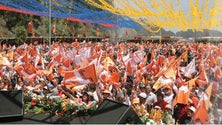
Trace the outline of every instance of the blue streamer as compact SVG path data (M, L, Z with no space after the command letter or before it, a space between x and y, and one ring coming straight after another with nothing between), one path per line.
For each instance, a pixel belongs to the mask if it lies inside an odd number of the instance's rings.
M98 24L112 24L117 26L117 28L124 28L122 27L129 28L143 28L143 27L128 17L127 17L116 15L108 11L102 10L91 5L87 3L83 0L52 0L51 13L51 17L58 18L66 18L71 17L87 21ZM32 13L37 14L40 16L49 16L49 8L50 10L49 4L50 0L0 0L0 4L8 7L22 10L28 12ZM55 4L58 3L60 4ZM89 8L86 7L88 6ZM91 8L93 9L88 9Z

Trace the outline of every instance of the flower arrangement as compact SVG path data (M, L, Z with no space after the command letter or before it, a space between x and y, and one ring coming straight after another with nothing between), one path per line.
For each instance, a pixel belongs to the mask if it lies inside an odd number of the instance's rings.
M25 113L32 112L37 113L35 114L44 113L50 113L54 114L55 113L59 113L63 111L62 108L62 100L59 98L52 98L44 96L36 95L32 93L26 92L24 94L24 100L25 104L24 109L25 109Z
M58 96L43 96L37 95L31 92L24 92L24 104L25 102L24 108L25 114L29 112L32 112L37 114L44 113L49 113L53 115L60 116L76 115L79 111L81 113L77 115L87 115L89 114L96 109L96 103L93 102L89 105L83 104L79 104L79 103L69 99L70 98L62 98Z
M150 113L149 118L156 122L157 124L161 124L162 123L163 111L159 109L152 109Z

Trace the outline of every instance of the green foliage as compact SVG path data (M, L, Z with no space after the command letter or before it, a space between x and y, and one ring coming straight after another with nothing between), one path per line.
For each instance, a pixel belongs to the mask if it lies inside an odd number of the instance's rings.
M45 17L40 17L39 20L32 21L34 22L32 23L37 24L35 28L36 36L45 36L43 37L48 36L49 36L49 27L48 29L49 25L49 18Z
M26 27L25 29L24 26L19 26L20 27L16 27L15 31L16 31L15 35L16 33L16 44L21 44L26 41L27 35Z
M20 44L27 41L26 40L27 35L28 22L32 20L33 24L33 28L36 37L46 37L46 39L49 35L49 29L51 34L52 32L52 27L50 30L49 25L49 17L40 16L42 17L36 16L23 14L7 11L0 10L0 33L3 32L5 33L5 37L16 37L16 44ZM56 36L61 38L65 36L71 37L72 35L72 28L74 25L75 31L75 36L77 36L77 34L82 34L84 38L85 34L85 27L87 27L88 32L88 36L95 36L96 34L96 29L97 28L90 26L95 24L86 24L78 22L67 21L66 19L56 18L52 18L51 21L51 26L53 26L53 24L56 24ZM96 27L101 27L98 25L96 25ZM82 2L81 0L77 2ZM86 6L91 6L87 4ZM71 13L76 13L74 12L73 12Z

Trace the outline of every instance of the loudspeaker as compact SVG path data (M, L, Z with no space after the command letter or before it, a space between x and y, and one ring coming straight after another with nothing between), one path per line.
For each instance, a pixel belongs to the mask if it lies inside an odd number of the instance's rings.
M11 91L0 91L0 121L4 121L13 119L15 120L24 118L23 117L23 91L21 90L15 90Z
M125 124L129 123L130 124L142 124L142 122L138 116L134 111L132 108L127 105L110 100L109 99L105 99L99 106L96 111L93 112L91 116L86 122L86 124Z

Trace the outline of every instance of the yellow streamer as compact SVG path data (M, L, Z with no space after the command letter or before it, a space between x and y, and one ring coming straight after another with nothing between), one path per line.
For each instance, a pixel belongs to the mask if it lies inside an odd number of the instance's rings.
M123 16L127 16L142 26L147 30L154 33L159 32L161 28L176 29L185 31L188 29L195 31L202 31L205 29L221 29L222 16L221 18L222 12L222 4L221 0L213 0L215 1L207 0L114 0L114 3L109 0L84 0L88 3L97 7L111 12L118 15ZM185 10L182 6L182 1L188 5L189 10Z

